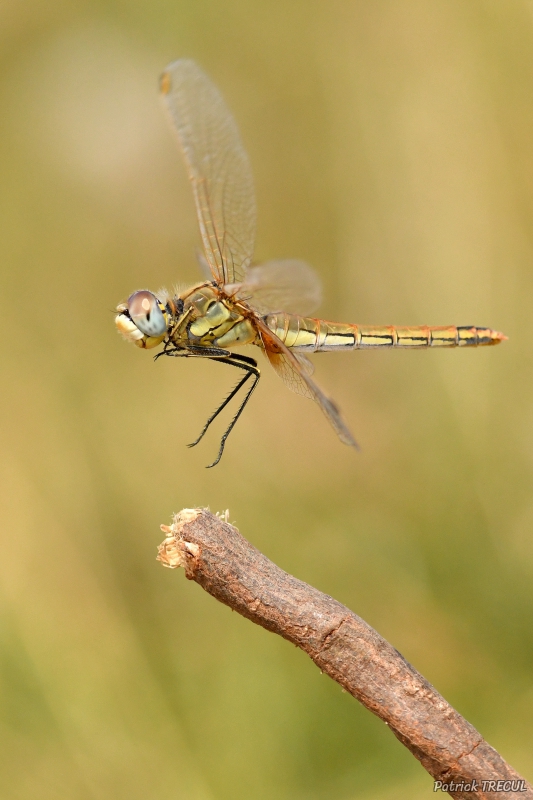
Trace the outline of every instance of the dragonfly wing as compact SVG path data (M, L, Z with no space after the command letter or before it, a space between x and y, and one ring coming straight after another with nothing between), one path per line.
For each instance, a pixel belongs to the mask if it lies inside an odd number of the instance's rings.
M320 305L322 297L322 289L320 280L316 272L305 262L293 259L273 260L248 269L243 284L238 288L237 297L250 305L262 315L271 312L283 311L304 316L308 315Z
M192 60L181 59L170 64L161 77L161 93L179 140L192 186L205 254L212 276L219 284L235 282L241 280L252 258L255 238L256 209L252 173L248 157L244 149L236 123L217 88Z
M301 353L294 353L295 357L299 363L301 368L308 376L312 376L314 372L315 367L312 361L308 357Z
M206 281L211 281L213 276L211 268L205 256L202 251L198 248L196 248L196 258L202 274Z
M320 407L342 442L358 449L358 445L343 419L339 409L332 399L327 396L315 383L310 376L302 367L295 354L291 352L279 338L275 336L261 319L256 318L255 323L259 331L266 354L271 364L283 381L293 392L314 400Z

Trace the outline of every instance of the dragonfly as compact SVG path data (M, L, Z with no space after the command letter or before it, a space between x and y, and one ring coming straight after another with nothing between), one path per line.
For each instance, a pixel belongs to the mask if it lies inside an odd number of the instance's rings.
M209 417L199 435L188 447L198 445L215 419L240 392L240 404L221 438L217 457L208 467L218 465L228 438L260 380L260 371L256 359L235 351L246 345L257 345L289 389L316 402L343 444L359 448L336 403L312 380L313 366L307 355L325 351L343 351L367 348L430 348L492 346L507 338L496 330L473 326L424 326L363 325L328 321L310 316L322 298L319 278L307 263L293 259L269 261L260 265L253 264L256 220L256 208L252 170L235 121L218 89L194 61L182 58L170 64L160 78L161 95L182 152L192 188L203 247L199 260L205 276L203 281L181 292L138 290L116 308L116 326L125 339L146 351L162 345L162 349L155 357L206 358L242 371L236 386Z

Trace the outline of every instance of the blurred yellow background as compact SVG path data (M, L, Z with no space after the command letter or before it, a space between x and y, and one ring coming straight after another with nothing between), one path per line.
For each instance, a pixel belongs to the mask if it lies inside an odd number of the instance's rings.
M531 333L533 282L533 2L519 0L440 0L293 2L226 0L1 0L0 289L3 325L1 415L2 469L0 796L10 800L176 800L326 800L424 798L433 790L429 776L383 725L319 672L303 654L216 603L197 586L154 562L161 524L185 505L225 509L244 535L283 568L344 602L378 630L526 777L533 778L533 391ZM190 187L157 95L157 78L167 62L182 56L195 59L218 85L237 120L254 169L258 200L257 259L300 257L317 267L325 285L325 318L365 323L489 325L510 335L502 346L477 350L365 352L315 357L318 382L337 399L363 450L359 455L340 444L315 405L289 392L265 363L260 387L232 435L220 466L206 471L219 446L215 430L194 451L185 449L236 377L216 364L152 359L115 335L112 310L134 290L197 281L195 249L199 242Z

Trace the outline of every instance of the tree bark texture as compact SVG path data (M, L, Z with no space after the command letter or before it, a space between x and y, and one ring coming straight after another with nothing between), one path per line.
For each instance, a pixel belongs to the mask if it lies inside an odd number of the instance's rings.
M326 673L386 724L436 781L442 781L442 790L455 798L525 798L533 800L533 789L434 688L405 660L403 656L362 619L336 600L281 570L247 541L233 525L204 509L185 509L175 516L171 527L161 526L167 537L159 548L158 560L168 567L183 567L187 578L195 581L214 597L253 622L287 639L308 654L322 672Z

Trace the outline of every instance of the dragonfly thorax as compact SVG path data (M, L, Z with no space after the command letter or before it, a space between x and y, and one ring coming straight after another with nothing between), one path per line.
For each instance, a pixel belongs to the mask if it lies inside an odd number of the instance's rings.
M226 349L256 342L257 332L250 318L238 302L227 296L211 283L202 283L170 299L162 298L147 290L135 291L125 303L118 306L115 322L118 330L126 339L142 349L151 349L166 341L181 350L206 347Z
M189 346L200 347L216 347L225 349L255 342L257 333L249 318L242 313L238 303L227 297L213 284L202 284L180 295L183 306L183 311L169 335L172 343L185 349Z

